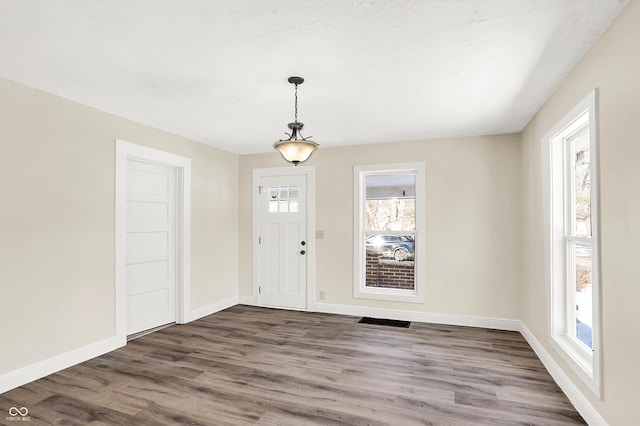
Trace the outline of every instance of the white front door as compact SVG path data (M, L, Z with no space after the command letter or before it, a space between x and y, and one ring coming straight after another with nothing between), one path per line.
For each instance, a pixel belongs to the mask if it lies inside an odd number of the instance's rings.
M176 170L172 167L128 159L127 164L126 252L127 314L127 334L129 335L176 321Z
M307 253L309 248L307 230L307 175L272 176L260 176L259 189L259 301L259 305L299 309L307 309Z

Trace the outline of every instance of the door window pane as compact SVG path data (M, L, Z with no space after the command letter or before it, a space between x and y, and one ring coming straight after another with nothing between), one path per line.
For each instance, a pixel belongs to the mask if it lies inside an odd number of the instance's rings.
M269 212L272 213L299 213L299 186L279 186L277 187L269 187Z
M296 186L292 186L290 187L289 188L289 198L292 199L298 199L298 187Z
M279 193L279 197L281 200L285 200L289 198L288 191L289 193L287 185L286 186L280 187Z

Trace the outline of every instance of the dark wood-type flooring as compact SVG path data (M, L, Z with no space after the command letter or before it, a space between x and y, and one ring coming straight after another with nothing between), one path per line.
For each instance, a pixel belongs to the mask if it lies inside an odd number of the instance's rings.
M127 346L0 395L0 422L13 425L24 424L6 419L9 407L28 407L31 424L102 425L230 424L319 425L552 425L585 424L519 333L413 322L409 328L397 328L357 323L358 317L268 309L239 305L185 325L176 325L131 341Z

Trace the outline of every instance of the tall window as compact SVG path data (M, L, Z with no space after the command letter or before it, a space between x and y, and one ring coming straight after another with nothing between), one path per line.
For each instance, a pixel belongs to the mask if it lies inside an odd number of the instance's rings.
M546 174L545 221L547 232L547 277L550 307L549 330L552 344L585 382L596 394L600 395L599 294L597 211L597 139L596 94L595 90L558 124L543 140L549 170Z
M354 180L355 243L354 292L355 297L419 302L423 300L423 291L421 283L420 240L423 218L423 192L424 167L423 163L404 163L399 164L356 166Z
M591 215L591 157L588 112L585 112L578 120L586 122L574 133L564 139L565 153L565 168L567 172L567 178L564 186L566 203L564 209L566 220L565 235L567 267L567 286L570 307L568 311L570 328L567 333L587 349L592 350L593 325L592 308L592 238Z

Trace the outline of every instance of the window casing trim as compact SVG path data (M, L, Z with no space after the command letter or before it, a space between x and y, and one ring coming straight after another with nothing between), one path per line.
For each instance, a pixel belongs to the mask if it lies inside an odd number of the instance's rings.
M602 354L601 338L600 273L599 193L598 136L598 92L596 88L577 105L549 132L542 138L543 194L543 211L545 247L545 277L547 293L547 314L549 342L562 358L597 397L602 398L601 362ZM566 230L569 225L566 213L569 195L565 192L567 176L567 156L566 139L585 125L585 113L588 121L591 153L591 237L582 237L566 234ZM592 285L592 350L587 347L568 331L573 317L569 311L571 302L567 283L572 276L566 265L570 264L568 257L572 245L583 243L591 247L592 265L591 279Z
M424 265L424 259L425 243L424 239L425 195L425 162L409 162L407 163L373 164L369 165L354 165L354 273L353 294L354 298L359 298L418 303L424 303L425 298ZM387 175L390 174L411 174L415 176L415 231L410 231L414 236L416 243L414 258L414 290L366 287L365 282L365 219L364 200L366 196L366 176ZM407 235L407 231L384 231L385 234Z

